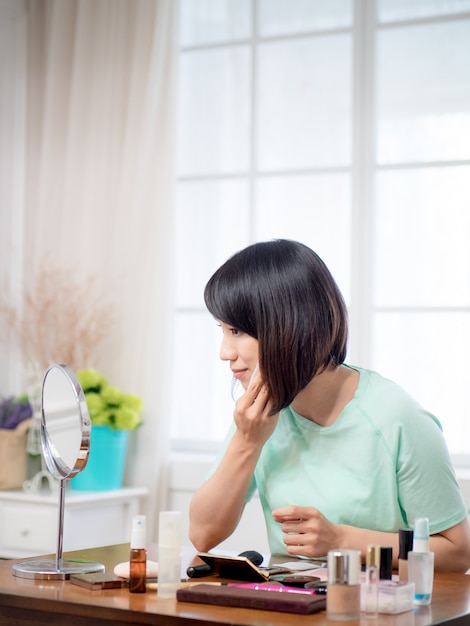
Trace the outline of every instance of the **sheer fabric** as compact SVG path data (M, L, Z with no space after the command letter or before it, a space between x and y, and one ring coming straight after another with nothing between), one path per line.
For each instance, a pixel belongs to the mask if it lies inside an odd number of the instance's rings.
M114 318L100 352L99 363L82 364L99 368L116 386L141 396L144 402L144 425L131 440L127 466L127 483L150 488L149 516L159 507L159 486L165 474L168 445L167 411L170 351L171 255L172 221L174 83L177 3L166 0L30 0L28 7L28 109L26 190L24 224L25 249L24 272L26 287L39 267L61 267L78 278L95 274L99 286L100 302L108 301Z

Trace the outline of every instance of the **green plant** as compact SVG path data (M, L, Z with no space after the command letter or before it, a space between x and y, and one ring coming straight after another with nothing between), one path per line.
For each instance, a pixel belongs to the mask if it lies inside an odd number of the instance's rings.
M126 393L115 387L110 385L105 377L91 367L77 372L77 377L84 392L92 424L96 426L107 426L116 430L133 430L141 426L142 401L139 397Z

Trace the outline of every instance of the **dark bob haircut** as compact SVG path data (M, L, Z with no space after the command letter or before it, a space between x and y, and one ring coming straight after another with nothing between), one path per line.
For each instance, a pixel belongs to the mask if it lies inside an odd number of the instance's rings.
M207 308L214 318L251 336L258 340L260 371L267 388L275 413L288 406L315 375L329 368L336 368L344 362L346 356L348 333L347 309L340 291L326 265L316 253L303 244L288 240L276 240L254 244L237 253L225 262L212 276L205 287L204 297Z

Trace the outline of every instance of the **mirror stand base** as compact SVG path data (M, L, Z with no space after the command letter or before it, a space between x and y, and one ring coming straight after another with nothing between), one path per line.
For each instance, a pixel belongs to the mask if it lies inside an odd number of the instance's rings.
M17 563L12 566L13 574L18 577L23 578L39 580L65 580L69 579L71 574L78 574L100 572L104 572L105 568L103 564L92 561L65 559L62 562L62 567L58 570L56 559L52 558L50 559L43 559L29 560Z

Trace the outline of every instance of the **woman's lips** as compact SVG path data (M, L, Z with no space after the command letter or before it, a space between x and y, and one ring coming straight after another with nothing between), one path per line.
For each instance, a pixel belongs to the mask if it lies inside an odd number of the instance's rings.
M239 380L245 375L248 370L247 369L237 370L233 369L235 370L232 370L233 377Z

